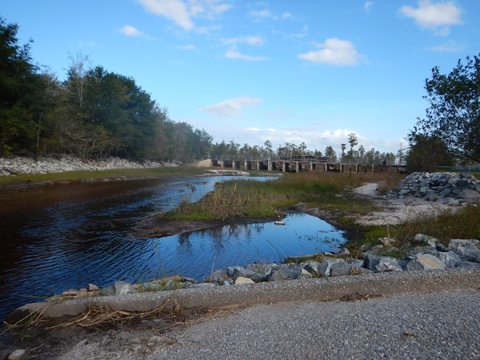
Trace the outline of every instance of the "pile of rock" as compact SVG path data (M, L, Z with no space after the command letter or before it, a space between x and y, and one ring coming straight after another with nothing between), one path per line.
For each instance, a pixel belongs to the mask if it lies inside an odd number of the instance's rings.
M409 175L400 183L391 195L398 198L414 197L429 201L436 201L451 205L457 205L461 203L470 203L480 201L480 182L472 175L457 173L439 172L441 173L425 173L417 172Z
M169 277L146 283L134 284L118 281L109 287L101 289L91 284L84 289L67 291L54 299L62 299L104 295L121 295L133 293L191 288L252 284L262 282L348 275L357 275L374 272L410 271L427 270L440 270L452 268L480 268L480 241L473 239L452 239L447 247L435 238L421 234L416 234L415 239L417 246L410 249L407 256L401 259L379 255L379 250L394 249L389 238L382 239L383 245L378 245L363 254L363 259L344 258L329 254L318 255L319 261L307 261L298 263L278 264L251 264L244 266L233 266L213 272L204 282L196 283L194 279L178 276Z
M137 162L115 157L102 160L84 160L71 156L64 155L60 158L46 157L40 158L36 160L26 157L14 157L0 158L0 176L5 176L23 174L37 174L54 173L70 171L89 170L106 170L117 169L140 168L152 168L170 166L177 166L179 162L156 162L147 160L142 162Z

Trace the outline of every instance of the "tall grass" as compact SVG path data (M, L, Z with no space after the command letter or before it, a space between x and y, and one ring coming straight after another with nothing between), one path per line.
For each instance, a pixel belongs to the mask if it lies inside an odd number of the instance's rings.
M364 213L374 209L373 204L367 199L361 199L352 195L348 190L361 185L365 182L376 182L383 181L388 184L398 181L398 174L395 178L388 174L346 174L332 173L306 172L304 173L288 174L274 181L262 182L248 180L228 182L224 184L218 184L215 190L210 193L199 202L192 204L185 201L174 211L163 215L162 218L181 220L223 220L239 218L271 218L279 215L279 209L283 209L301 202L330 211Z

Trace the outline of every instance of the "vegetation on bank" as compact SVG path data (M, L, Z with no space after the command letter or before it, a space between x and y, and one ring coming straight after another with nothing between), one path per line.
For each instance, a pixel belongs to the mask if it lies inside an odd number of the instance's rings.
M299 203L304 203L309 207L313 207L328 211L340 218L348 214L364 214L376 208L370 200L355 196L349 189L359 186L366 182L380 182L383 188L391 187L398 182L401 176L393 173L389 174L351 174L306 172L304 173L288 174L274 181L262 182L248 180L227 182L223 184L218 184L215 190L196 203L190 203L186 198L179 207L173 211L160 215L161 219L176 220L219 220L230 221L241 219L275 218L280 216L287 209Z
M87 180L91 179L96 180L106 179L129 178L154 177L161 176L190 176L204 174L205 170L200 168L183 166L177 167L147 168L123 169L99 170L87 170L63 172L59 173L37 174L24 174L12 176L0 176L0 186L25 183L58 182L68 181L69 182Z

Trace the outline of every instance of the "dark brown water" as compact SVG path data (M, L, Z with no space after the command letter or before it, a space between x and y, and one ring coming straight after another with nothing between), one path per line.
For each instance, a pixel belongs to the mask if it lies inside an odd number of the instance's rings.
M182 199L196 201L213 189L215 182L230 180L235 177L199 177L88 184L69 184L0 193L0 319L20 305L40 300L47 296L72 288L80 288L92 283L106 287L116 280L143 281L174 274L180 274L201 280L213 269L256 262L269 262L280 261L285 257L324 251L335 251L345 241L342 233L320 219L301 214L290 214L286 220L286 226L276 226L270 223L238 226L228 226L213 230L197 232L186 235L139 240L132 235L130 228L149 215L175 208ZM261 182L272 178L255 178Z

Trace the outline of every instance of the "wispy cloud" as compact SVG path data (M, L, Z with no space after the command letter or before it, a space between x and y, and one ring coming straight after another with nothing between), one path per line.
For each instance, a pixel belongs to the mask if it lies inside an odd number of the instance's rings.
M290 12L284 12L281 14L276 14L272 12L268 9L263 9L259 10L253 10L249 12L249 15L258 21L269 19L276 20L285 20L290 19L294 17Z
M447 53L458 52L463 51L463 47L453 42L448 43L442 44L428 48L426 49L428 50L438 52L443 52Z
M204 107L199 110L206 112L212 113L224 117L231 117L240 115L246 108L261 104L263 101L262 99L254 97L239 97L235 98L231 98L219 103Z
M225 57L229 59L238 60L248 61L251 62L255 62L268 60L268 58L263 56L255 56L247 55L242 53L234 46L233 46L225 52Z
M360 60L361 56L350 41L334 38L325 39L325 42L314 45L320 49L297 55L300 59L312 62L328 64L340 66L351 66L357 64Z
M374 1L365 1L364 6L365 11L370 12L370 11L374 4Z
M193 51L197 50L197 47L195 45L191 44L186 44L188 45L182 45L176 46L176 48L181 50L188 51Z
M121 28L117 31L127 36L132 37L138 37L145 36L145 34L133 26L131 25L126 25Z
M406 5L401 7L400 12L406 16L414 19L414 20L419 26L433 30L438 35L448 35L449 31L449 26L461 24L462 20L461 19L462 11L454 3L450 1L434 3L430 0L419 0L417 8Z
M201 16L205 18L211 18L225 12L231 8L231 4L220 0L147 0L137 0L147 12L166 18L174 22L178 26L186 30L192 30L196 28L193 18Z
M259 36L245 36L241 37L237 37L222 39L222 43L226 45L240 44L241 43L251 45L256 45L256 46L264 44L265 40L263 37Z

